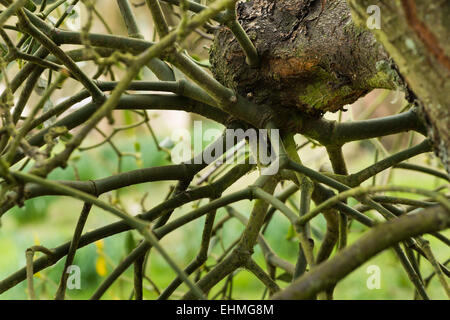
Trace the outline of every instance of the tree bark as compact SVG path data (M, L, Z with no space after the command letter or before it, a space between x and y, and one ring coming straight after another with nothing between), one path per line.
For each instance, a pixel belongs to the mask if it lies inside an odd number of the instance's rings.
M255 46L260 58L260 66L252 67L246 64L246 58L238 42L227 27L222 27L216 34L210 56L214 75L220 82L259 104L267 104L277 107L291 107L299 109L309 114L320 115L327 111L334 112L351 103L375 88L395 89L398 78L395 72L388 72L383 66L388 59L388 55L370 32L354 24L347 3L343 0L330 1L306 0L256 0L237 4L237 18Z
M448 97L450 90L450 37L450 2L445 0L433 1L398 0L394 1L348 0L354 20L361 25L366 23L368 16L367 9L369 5L378 5L381 13L381 24L379 29L372 30L378 40L382 44L398 66L400 72L413 92L422 103L427 122L429 136L433 139L436 153L442 161L447 171L450 172L450 101Z

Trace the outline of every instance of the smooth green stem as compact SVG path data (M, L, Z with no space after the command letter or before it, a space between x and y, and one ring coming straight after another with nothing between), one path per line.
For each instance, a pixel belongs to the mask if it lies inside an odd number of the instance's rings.
M138 38L143 39L143 37L141 33L137 23L136 18L133 12L130 4L128 0L117 0L118 5L126 26L128 31L129 36Z
M356 197L365 196L369 194L380 192L391 191L412 193L417 194L421 194L432 198L439 202L450 212L450 201L442 195L438 193L422 189L402 186L372 186L368 187L359 187L355 188L342 192L335 196L322 203L315 208L307 214L299 219L297 222L300 225L302 225L310 220L316 216L324 209L329 207L334 204L338 202L346 199L350 197Z
M431 249L429 242L421 237L418 237L417 239L420 245L432 266L434 270L437 275L440 282L448 298L450 299L450 289L445 276L436 258Z
M253 192L256 197L267 202L284 214L295 227L297 225L298 217L290 208L281 201L272 195L257 187ZM309 242L308 238L304 236L304 232L298 228L296 228L296 232L298 232L298 236L300 243L308 263L310 266L314 266L314 258L312 253L312 249Z
M144 39L144 38L140 30L135 16L132 10L129 0L117 0L118 5L128 31L128 35L133 38ZM153 58L155 59L151 59L147 65L155 74L160 80L172 81L176 80L172 69L164 62L157 58Z
M55 300L64 300L66 291L68 275L67 271L70 265L71 266L74 260L77 248L78 248L80 239L86 222L92 207L92 204L88 203L84 203L83 208L80 214L74 233L67 256L61 276L59 285L55 296Z
M237 20L236 15L235 8L231 8L233 9L229 9L230 19L226 24L230 29L243 50L246 56L246 62L249 66L254 67L259 66L260 62L259 56L256 48L243 28Z
M445 180L450 183L450 177L447 173L438 171L431 168L426 167L410 163L400 163L394 165L394 168L404 169L409 170L421 172L440 178Z
M315 264L315 260L313 254L312 239L310 233L311 233L309 223L298 228L300 243L298 257L294 274L293 280L297 278L305 272L308 263L312 268ZM311 198L314 187L312 181L306 176L297 172L295 172L297 178L297 182L301 190L300 197L300 206L299 215L300 217L306 214L310 210ZM301 163L301 160L298 154L294 138L294 134L288 134L284 139L287 155L296 162Z
M342 147L328 146L327 151L335 174L344 175L344 176L348 175L347 166L344 157ZM339 212L338 215L338 224L339 232L338 245L338 249L341 250L347 246L348 230L348 219L346 214Z
M70 71L85 87L89 91L93 98L97 102L103 102L104 98L103 94L98 88L92 80L79 68L73 60L44 33L37 27L31 23L27 15L21 9L18 13L19 20L21 24L21 26L28 34L41 43L41 45L58 58Z
M16 151L26 134L30 131L32 127L31 128L32 121L40 110L44 107L45 103L49 100L52 94L67 78L67 74L62 73L58 77L56 81L49 87L46 90L36 106L32 110L25 121L18 133L15 137L5 157L10 164L14 159L16 155Z
M5 10L0 14L0 28L2 28L5 22L21 8L26 4L28 0L16 0Z
M188 0L185 0L186 5L187 3L187 8L188 10L193 12L198 13L208 8L196 2ZM217 21L221 23L225 23L229 17L226 13L218 13L212 18ZM180 0L162 0L160 1L165 2L173 5L180 6Z
M24 182L29 182L39 184L57 193L65 194L83 201L97 206L113 214L126 222L129 226L141 231L147 228L148 223L139 219L129 215L103 201L100 200L94 196L62 184L52 181L27 173L16 171L10 173L17 179Z
M404 150L382 160L378 162L373 165L366 168L355 174L351 174L345 178L346 183L350 186L356 186L367 180L372 177L381 172L403 161L423 153L432 151L432 143L428 140L424 140L423 142L411 148Z
M153 21L159 36L162 37L166 36L169 32L169 28L163 13L160 5L159 0L145 0L146 3L152 15Z

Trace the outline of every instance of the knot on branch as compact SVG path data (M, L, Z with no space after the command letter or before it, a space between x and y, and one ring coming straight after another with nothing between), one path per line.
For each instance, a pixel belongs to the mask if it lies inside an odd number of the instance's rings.
M361 29L353 24L349 10L345 0L336 0L322 7L321 1L299 0L258 0L238 4L237 11L238 20L256 48L261 60L260 66L256 68L248 66L244 52L228 28L222 27L215 33L215 39L210 52L210 58L213 73L217 80L256 103L294 108L315 116L319 116L328 111L334 112L353 102L374 88L396 88L395 79L390 72L377 68L377 64L388 59L387 55L369 31Z

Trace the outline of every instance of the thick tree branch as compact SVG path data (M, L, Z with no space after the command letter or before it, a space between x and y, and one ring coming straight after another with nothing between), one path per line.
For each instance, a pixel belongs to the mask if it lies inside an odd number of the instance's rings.
M297 280L287 288L281 292L273 296L273 299L310 299L313 295L334 285L341 279L347 275L373 256L392 245L408 238L426 233L442 230L450 226L450 211L441 207L435 207L424 210L419 214L405 216L385 223L374 228L366 234L354 244L342 251L333 258L321 264Z

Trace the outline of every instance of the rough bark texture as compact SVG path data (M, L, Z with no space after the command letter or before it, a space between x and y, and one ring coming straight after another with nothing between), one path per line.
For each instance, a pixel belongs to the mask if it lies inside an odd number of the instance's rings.
M450 28L450 1L446 0L432 1L404 0L389 1L359 0L348 0L354 19L364 26L368 16L367 9L368 5L378 5L381 10L381 28L373 30L377 38L383 45L398 66L400 72L416 96L422 103L428 121L429 135L434 141L436 153L441 159L447 171L450 172L450 102L449 98L450 86Z
M389 68L388 56L372 34L363 28L357 26L353 23L348 5L345 0L324 1L318 0L256 0L238 4L237 11L238 20L245 30L256 47L261 59L260 65L254 69L246 64L244 53L228 29L224 27L217 32L210 56L214 75L220 82L236 90L242 95L252 99L256 104L269 104L276 107L294 107L312 115L320 115L327 111L336 111L353 102L374 88L395 88L399 79L395 71Z

